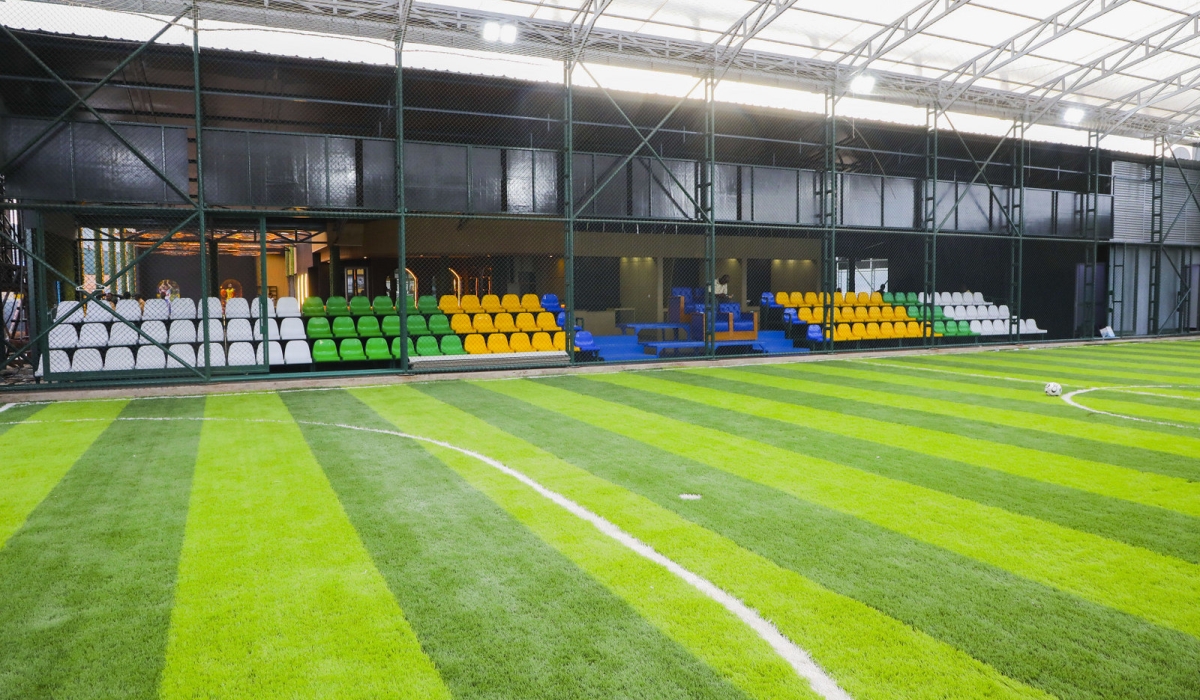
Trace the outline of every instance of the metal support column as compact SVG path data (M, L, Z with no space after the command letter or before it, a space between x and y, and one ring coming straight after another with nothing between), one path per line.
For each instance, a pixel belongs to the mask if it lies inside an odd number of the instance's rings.
M701 190L701 206L706 225L705 272L707 283L705 310L705 351L710 356L715 356L716 284L716 237L715 214L715 98L716 76L711 74L705 81L705 161L703 167Z
M1160 326L1161 266L1164 243L1163 217L1164 204L1165 151L1167 146L1165 138L1160 136L1155 138L1154 157L1151 167L1151 229L1150 234L1148 295L1149 299L1148 320L1148 334L1156 335L1161 332Z
M825 95L824 152L824 167L820 175L820 202L822 222L822 266L823 272L822 293L825 298L824 318L829 330L824 341L826 351L833 351L836 326L834 319L836 306L834 297L837 286L837 273L836 238L839 209L838 204L837 137L836 110L837 94L832 90Z
M203 327L202 342L203 372L205 380L211 379L211 347L210 343L208 298L213 292L209 284L211 276L208 265L217 266L217 255L208 256L208 243L207 238L202 145L202 91L200 73L199 26L199 5L193 1L192 8L193 34L193 81L197 193L196 197L199 249L199 262L201 273L201 318Z
M574 243L575 221L573 128L573 74L575 65L572 57L568 57L564 62L563 149L563 210L565 219L564 230L564 265L565 345L570 365L575 363L575 324ZM657 303L661 304L661 298Z
M263 353L262 365L263 371L269 372L270 362L270 342L273 338L269 335L269 317L268 306L269 302L267 277L268 273L266 240L267 234L266 219L263 215L258 220L258 231L260 262L259 276L261 281L259 286L260 332L261 346Z
M1083 319L1082 338L1095 338L1097 321L1095 300L1097 279L1097 263L1099 239L1098 210L1100 167L1099 133L1093 129L1088 135L1087 170L1087 191L1085 195L1082 225L1086 241L1083 280Z
M395 196L398 231L397 293L396 298L397 310L400 318L399 355L399 366L401 370L409 370L408 309L406 231L407 210L405 200L404 165L404 113L402 52L403 38L402 31L398 31L395 43L395 183L396 187Z
M925 304L921 324L923 345L929 345L933 343L932 327L929 320L932 316L932 307L933 295L936 289L937 239L941 224L937 216L938 153L938 129L940 108L935 105L927 107L927 118L925 138L925 170L923 184L923 229L928 234L923 237L924 247L924 288Z
M1027 144L1025 140L1026 125L1023 119L1018 119L1014 124L1013 135L1016 146L1012 156L1008 223L1011 240L1010 251L1010 271L1009 290L1011 314L1017 319L1016 324L1009 318L1009 328L1010 340L1019 337L1019 326L1022 315L1023 259L1023 242L1025 223L1025 173L1027 161Z

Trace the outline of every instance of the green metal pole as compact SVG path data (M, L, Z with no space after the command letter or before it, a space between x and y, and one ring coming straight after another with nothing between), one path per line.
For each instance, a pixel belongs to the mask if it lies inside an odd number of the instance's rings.
M715 192L715 96L716 82L715 75L710 75L705 82L705 148L704 183L702 200L706 225L706 248L705 253L707 288L705 310L705 336L706 352L711 358L716 356L715 335L716 307L717 299L715 291L716 283L716 233L714 200Z
M408 346L408 305L406 259L406 214L404 171L404 116L402 46L403 38L398 31L395 43L395 156L396 210L398 222L398 277L397 304L400 321L400 335L399 339L400 351L399 361L400 369L407 371L409 367Z
M269 372L270 362L270 344L271 338L268 333L269 325L268 309L269 299L267 254L266 237L267 233L265 216L260 216L258 220L258 229L260 253L260 277L261 281L259 287L260 331L263 353L263 368Z
M574 60L569 57L564 61L564 87L563 127L564 131L563 197L565 221L564 228L564 267L565 343L569 364L575 364L574 342L575 316L574 249L575 215L573 157L573 80Z
M199 254L199 262L201 273L201 316L203 327L203 374L206 381L211 379L211 348L210 343L208 298L212 293L209 282L211 274L207 266L216 264L216 259L209 259L208 252L204 183L202 124L202 100L200 70L199 25L199 6L193 1L192 11L193 25L193 83L196 157L197 199Z

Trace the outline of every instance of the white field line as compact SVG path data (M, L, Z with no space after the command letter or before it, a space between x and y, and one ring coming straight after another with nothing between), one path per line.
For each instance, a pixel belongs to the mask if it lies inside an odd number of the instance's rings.
M18 405L14 403L6 403L0 406L0 413L2 413L16 405Z
M401 432L345 424L308 421L288 421L269 419L240 419L209 417L117 417L116 421L228 421L279 424L295 423L388 435L436 445L473 458L515 479L575 516L591 524L602 533L642 557L663 567L739 618L774 649L802 678L806 679L817 693L828 700L851 700L851 696L837 685L806 652L786 637L770 622L740 600L699 575L685 568L604 518L570 499L542 485L528 476L488 456L435 439ZM99 418L81 418L52 421L29 420L22 423L66 423L108 420Z
M1096 409L1080 404L1073 397L1096 391L1121 391L1130 387L1116 387L1094 387L1075 390L1062 395L1062 399L1069 405L1089 412L1133 421L1178 428L1193 430L1200 430L1200 425L1189 425L1155 420ZM1137 388L1181 388L1185 385L1156 385L1154 386L1140 386Z
M1138 391L1127 389L1112 389L1114 392L1154 397L1167 398L1190 401L1200 401L1200 397L1190 396L1183 396L1171 394L1166 394L1150 392ZM1181 385L1173 388L1200 388L1200 387L1185 387Z

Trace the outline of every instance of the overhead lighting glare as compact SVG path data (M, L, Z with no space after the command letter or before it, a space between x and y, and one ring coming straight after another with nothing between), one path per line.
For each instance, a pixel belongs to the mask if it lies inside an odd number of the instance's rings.
M872 75L863 73L857 76L851 81L850 88L851 92L858 94L869 94L873 92L876 80Z
M507 44L511 44L515 42L517 37L517 26L510 24L503 24L500 29L500 42Z
M487 22L483 25L482 38L488 42L495 42L499 40L501 36L501 27L499 23L495 22Z
M507 44L511 44L515 42L517 38L517 27L512 24L501 24L497 22L486 22L483 26L482 37L485 41L494 43L498 41Z
M1065 123L1075 125L1081 123L1086 115L1083 110L1078 108L1068 108L1063 114L1062 118Z

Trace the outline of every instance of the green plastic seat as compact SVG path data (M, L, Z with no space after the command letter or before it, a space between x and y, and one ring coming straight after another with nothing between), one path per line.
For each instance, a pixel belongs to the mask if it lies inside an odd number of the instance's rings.
M890 305L894 303L893 295L889 292L883 292L882 295L882 300L884 304Z
M395 359L400 359L402 346L399 338L393 338L391 346L391 352ZM412 338L408 338L407 341L409 358L417 354L414 347Z
M417 303L420 313L424 314L441 313L439 309L436 297L432 295L420 296Z
M349 316L350 313L346 299L342 296L332 296L327 299L325 307L327 316L333 317L344 316Z
M373 312L370 301L366 296L359 296L355 296L350 299L349 308L351 315L358 316L373 315Z
M431 336L424 336L417 339L416 346L417 354L421 356L436 356L441 354L436 337Z
M939 320L935 320L933 325L933 329L935 334L947 335L952 335L947 332L947 328L944 321Z
M917 292L906 292L906 302L909 304L916 304L920 303Z
M319 339L314 344L312 350L312 355L314 362L338 362L340 359L335 342L331 339Z
M326 316L325 304L321 298L313 296L305 298L301 310L302 316L307 317L322 317Z
M378 318L374 316L363 316L358 318L357 328L358 336L362 338L377 338L383 335L380 328Z
M957 326L958 324L958 335L963 336L971 336L976 334L971 331L969 321L965 320L959 320Z
M381 327L382 334L386 337L394 337L400 335L400 316L383 316Z
M913 305L907 307L907 313L910 318L918 320L922 320L923 318L921 314L922 310L920 307Z
M329 320L323 316L319 317L313 317L308 319L306 327L306 336L310 339L328 339L333 337L330 325Z
M418 314L407 317L407 325L408 335L413 337L429 335L430 333L424 317Z
M454 333L450 325L448 317L443 314L438 314L428 317L428 328L430 333L434 335L445 335Z
M418 313L416 302L416 298L409 295L406 299L406 305L408 314L414 314Z
M339 348L341 359L344 361L365 361L367 358L364 352L362 342L356 338L349 338L341 341Z
M933 308L933 320L944 320L945 318L943 311L941 306L936 306L936 304Z
M378 295L372 301L372 307L373 313L377 316L385 316L395 314L396 310L394 302L387 295Z
M461 338L457 335L447 335L442 337L440 347L442 354L447 355L463 355L467 354L463 347Z
M365 347L365 353L368 359L374 361L388 361L394 358L388 348L387 341L380 337L372 337L367 340Z
M357 332L353 318L347 316L335 317L332 326L333 338L353 338L357 337Z

